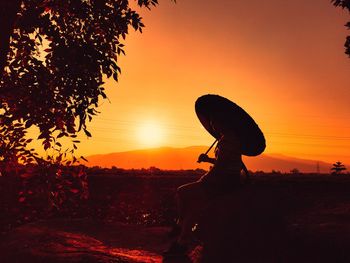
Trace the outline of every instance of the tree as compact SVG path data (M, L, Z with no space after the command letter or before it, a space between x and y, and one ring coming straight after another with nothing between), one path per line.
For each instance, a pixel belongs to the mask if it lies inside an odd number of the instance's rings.
M338 175L342 173L342 171L346 170L346 168L340 161L336 161L338 162L334 163L332 168L330 169L333 171L332 174Z
M40 131L38 139L42 140L44 149L61 149L62 145L58 140L62 137L71 137L73 144L72 153L76 147L76 135L79 131L83 130L87 136L92 136L87 129L87 123L98 113L97 109L101 99L106 99L103 79L113 77L116 82L122 69L118 66L118 59L120 55L125 54L123 41L131 28L141 32L144 25L139 14L129 6L129 0L5 0L0 3L1 16L0 31L0 71L2 75L0 83L0 160L5 160L4 153L9 154L12 148L12 156L7 158L15 160L21 157L32 159L34 150L24 149L28 142L24 139L26 131L33 125L38 127ZM158 0L137 0L138 6L149 8L158 4ZM19 129L22 133L14 133L13 129ZM14 145L22 139L22 145Z
M347 9L349 13L350 11L350 0L331 0L331 1L335 6L340 7L344 9ZM350 36L347 36L345 44L344 43L345 48L345 52L350 58ZM350 29L350 21L348 22L347 22L345 26L349 29Z
M294 169L290 170L290 173L294 175L299 175L300 174L300 170L296 168L292 168Z
M0 20L1 18L0 30L1 34L0 35L0 72L2 72L5 65L7 56L5 55L8 53L10 38L13 30L13 26L15 22L16 18L17 12L20 8L20 5L21 1L19 0L15 0L11 1L1 1L0 4Z

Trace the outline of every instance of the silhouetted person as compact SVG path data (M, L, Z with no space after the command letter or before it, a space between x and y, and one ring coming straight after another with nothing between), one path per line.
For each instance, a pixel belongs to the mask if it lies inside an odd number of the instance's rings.
M215 153L215 158L210 158L205 154L200 155L198 161L212 163L213 165L209 172L196 182L184 185L178 188L177 195L179 220L178 218L179 233L178 238L164 254L165 256L180 255L186 255L187 249L192 237L192 229L200 220L202 224L208 220L201 221L201 215L208 215L212 208L210 205L214 204L225 209L226 204L221 202L225 198L218 198L218 197L231 192L235 192L240 183L240 175L242 168L248 176L246 168L242 162L241 155L256 156L262 153L266 146L264 135L251 116L235 103L221 96L213 94L208 94L200 97L196 100L195 109L198 118L203 126L218 142ZM210 222L219 222L214 218L208 218ZM218 229L214 224L213 229Z
M164 256L177 256L186 255L189 244L192 238L192 230L196 225L203 211L208 207L209 203L221 195L229 193L239 186L240 182L240 174L243 167L241 156L242 155L240 142L234 135L226 136L221 135L215 150L215 158L211 158L205 154L201 154L198 159L198 162L208 162L213 164L210 170L196 182L183 185L177 189L178 213L179 217L178 220L179 234L177 239L164 254Z

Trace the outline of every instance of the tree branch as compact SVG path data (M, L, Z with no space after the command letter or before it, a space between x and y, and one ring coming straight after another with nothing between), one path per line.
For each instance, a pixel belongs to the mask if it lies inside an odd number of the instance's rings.
M4 1L0 1L0 71L1 75L2 75L5 65L6 65L7 55L9 47L10 38L13 30L14 24L16 20L17 13L20 9L21 1L19 0L6 0Z

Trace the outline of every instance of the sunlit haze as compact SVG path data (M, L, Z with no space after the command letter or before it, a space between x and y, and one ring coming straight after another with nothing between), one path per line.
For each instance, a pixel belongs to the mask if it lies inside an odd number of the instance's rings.
M210 145L213 140L201 126L194 112L194 102L200 95L212 93L227 97L241 106L255 119L265 134L267 142L266 153L275 153L302 158L331 162L340 161L350 164L350 106L349 78L350 60L344 53L344 42L348 32L344 26L348 18L346 12L333 6L328 0L302 1L285 1L269 0L237 1L181 0L176 3L164 0L156 9L141 11L146 27L143 34L131 32L126 41L126 56L120 59L122 74L119 82L107 81L107 93L111 103L106 101L100 106L101 114L90 123L91 139L83 138L79 150L84 156L162 146L182 147L196 145ZM143 127L150 119L154 126Z
M151 147L155 147L160 146L164 143L164 133L162 128L160 125L153 121L147 121L145 122L140 124L140 127L138 127L137 132L137 136L139 140L141 146Z

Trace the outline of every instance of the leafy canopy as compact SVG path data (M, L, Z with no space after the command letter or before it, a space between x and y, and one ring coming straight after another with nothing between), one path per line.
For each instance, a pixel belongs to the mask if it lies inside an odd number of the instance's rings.
M33 160L32 151L24 149L28 141L22 140L22 144L18 145L19 140L24 137L27 129L33 125L37 126L40 131L39 139L43 140L44 149L61 146L57 139L63 137L75 138L78 131L83 130L87 136L92 136L87 129L87 121L96 115L100 100L107 98L104 88L103 77L112 78L117 81L121 70L117 63L120 55L125 54L123 41L131 28L141 32L144 25L139 14L130 7L129 0L24 0L19 7L10 39L7 61L0 84L0 160L16 159L20 156L28 155L29 159ZM158 4L158 0L137 0L137 6L149 8ZM11 151L12 157L5 156ZM20 130L19 134L14 129Z
M332 3L336 6L338 6L344 9L347 9L350 14L350 0L331 0ZM346 50L345 49L345 53L350 57L350 36L347 36L346 41L344 45ZM345 26L350 30L350 21L348 22L347 22Z

